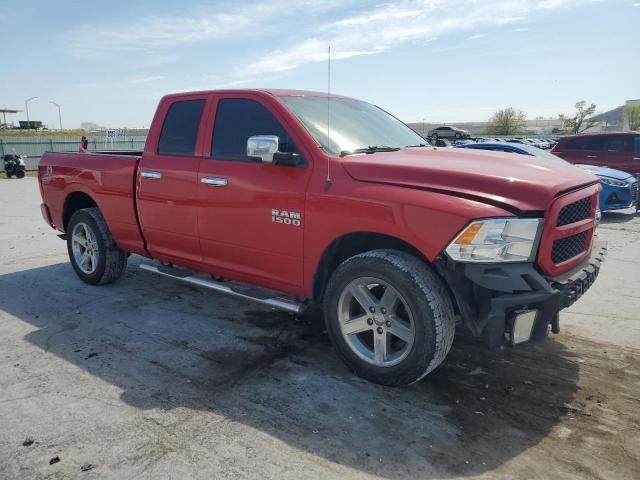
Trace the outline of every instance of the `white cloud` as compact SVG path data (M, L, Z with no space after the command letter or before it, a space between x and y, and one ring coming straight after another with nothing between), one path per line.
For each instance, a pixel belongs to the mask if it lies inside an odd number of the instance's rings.
M598 0L546 0L542 1L524 0L482 0L458 0L452 9L452 3L441 0L400 0L393 3L378 4L363 12L319 26L314 35L301 42L284 49L275 50L247 62L234 69L233 76L238 77L290 70L308 63L326 61L328 44L332 49L332 59L345 59L363 55L373 55L409 42L423 42L457 32L468 32L511 24L531 17L540 12L589 3ZM470 35L469 40L481 38L484 34Z
M324 1L320 0L302 0L293 2L285 0L271 0L256 4L245 4L238 2L238 6L225 10L217 8L215 13L211 13L211 6L202 6L187 14L177 15L152 15L137 19L129 24L98 26L94 24L86 24L71 32L64 41L67 52L76 57L92 58L121 53L154 53L184 44L211 41L217 41L259 35L272 27L275 21L286 18L289 22L296 14L327 11L340 4L337 0Z
M143 54L137 57L143 62L161 58L180 58L175 48L185 44L232 45L232 41L249 37L256 38L254 52L249 58L243 57L220 82L241 84L250 79L288 71L309 63L326 61L328 44L332 46L332 58L336 60L376 54L413 42L423 43L458 32L470 41L482 38L487 30L513 24L557 9L591 3L598 0L459 0L454 3L446 0L398 0L391 3L377 3L358 0L264 0L256 5L237 1L233 7L220 8L202 7L177 16L159 15L144 17L126 25L107 26L85 25L70 33L65 42L68 52L74 56L92 58L124 53ZM275 41L285 46L270 51L265 46Z

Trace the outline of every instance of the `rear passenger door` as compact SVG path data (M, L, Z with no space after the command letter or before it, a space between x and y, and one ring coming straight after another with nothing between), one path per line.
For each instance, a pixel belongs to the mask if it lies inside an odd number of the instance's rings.
M200 161L198 192L198 221L204 261L211 272L241 280L246 280L275 288L286 285L302 285L304 213L306 188L310 177L309 157L299 150L290 128L272 107L261 96L245 96L223 95L217 96L211 141L210 156ZM247 139L255 135L277 135L280 140L280 151L300 152L307 161L304 166L296 167L260 163L247 158Z
M640 161L633 158L640 157L640 153L636 153L637 141L634 141L634 135L628 134L621 134L619 135L607 135L606 138L603 155L606 166L632 174L640 172Z
M151 132L160 132L158 136L149 138L138 170L137 187L139 217L149 251L155 258L172 263L197 265L202 259L198 233L197 212L196 208L199 160L199 135L206 99L201 97L180 96L173 99L168 103L160 103L156 120L163 123L159 125L153 125Z

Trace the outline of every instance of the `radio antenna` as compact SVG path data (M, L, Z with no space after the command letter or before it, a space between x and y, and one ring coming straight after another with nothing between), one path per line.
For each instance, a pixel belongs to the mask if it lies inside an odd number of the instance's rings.
M329 145L330 139L330 121L331 87L331 47L329 44L328 49L327 78L327 142ZM331 185L330 168L331 160L329 156L327 158L327 175L325 181L325 190L329 189Z

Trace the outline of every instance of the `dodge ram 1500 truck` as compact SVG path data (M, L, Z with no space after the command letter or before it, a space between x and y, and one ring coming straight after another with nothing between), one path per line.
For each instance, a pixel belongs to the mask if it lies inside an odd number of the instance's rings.
M66 239L70 261L80 280L95 285L111 283L122 275L131 253L149 258L140 267L150 272L297 313L310 303L323 305L327 331L341 359L360 376L385 385L402 385L417 381L438 366L449 353L457 323L493 345L539 340L559 331L559 312L587 291L597 275L606 249L595 238L598 216L598 179L583 169L543 158L515 159L505 153L433 148L402 122L376 106L352 98L311 92L272 90L221 90L167 95L160 101L143 152L46 153L38 166L44 219Z

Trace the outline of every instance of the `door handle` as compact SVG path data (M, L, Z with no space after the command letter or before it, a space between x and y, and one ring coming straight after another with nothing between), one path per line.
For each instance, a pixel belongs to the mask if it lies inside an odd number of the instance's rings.
M201 179L201 183L211 186L220 187L225 186L229 183L228 182L226 178L218 177L202 177Z
M145 178L154 179L161 179L162 175L161 172L151 171L142 171L141 173L141 177Z
M586 158L594 159L599 157L596 157L598 156L593 155L587 155Z

